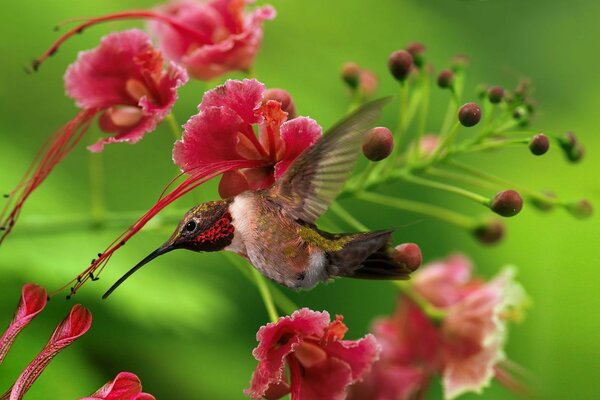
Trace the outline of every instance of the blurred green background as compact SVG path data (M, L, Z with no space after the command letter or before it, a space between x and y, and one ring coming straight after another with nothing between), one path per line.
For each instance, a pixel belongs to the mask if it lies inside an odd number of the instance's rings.
M520 76L532 77L541 108L534 126L542 131L575 131L587 148L586 160L578 165L567 164L557 149L537 159L521 147L465 160L535 189L554 188L562 198L590 198L596 206L600 205L598 111L600 104L600 56L596 48L600 35L600 3L581 0L515 0L459 1L455 0L295 1L274 0L278 18L266 24L263 48L256 64L256 77L271 87L283 87L293 95L299 113L317 119L325 128L340 118L348 107L348 95L339 78L339 67L349 59L375 71L380 77L379 95L396 93L396 84L386 73L387 54L414 40L425 42L436 71L446 67L453 54L466 53L471 58L465 99L475 100L475 87L480 81L513 87ZM57 296L22 335L0 369L0 392L7 388L50 336L51 332L76 301L92 309L94 320L91 331L55 360L31 390L28 399L68 399L88 395L123 369L139 374L146 390L160 399L238 399L247 385L256 363L251 354L257 329L269 320L257 291L222 255L174 252L156 261L124 285L108 302L99 300L108 285L167 238L175 223L153 224L115 255L100 281L87 285L70 303ZM532 385L541 399L597 398L600 388L597 377L600 366L598 302L600 266L598 216L583 223L558 210L547 215L527 206L520 215L507 221L508 235L500 245L483 248L459 228L416 215L346 200L349 209L369 227L403 226L394 240L419 242L428 261L459 250L473 257L480 275L491 276L506 263L519 266L519 278L535 301L525 323L513 327L506 351L509 357L533 372ZM63 94L62 75L79 50L95 47L103 34L143 23L113 23L95 27L67 43L37 74L26 75L22 68L58 36L51 30L59 20L155 5L151 0L90 1L46 1L1 3L0 126L0 190L6 191L15 186L43 139L77 113L72 101ZM81 145L55 171L27 203L21 221L0 250L0 326L8 323L25 282L33 281L53 290L75 276L122 231L123 227L92 228L89 223L90 195L87 165L90 156ZM173 137L165 125L136 145L110 145L104 152L106 204L110 212L131 212L124 220L128 223L147 209L176 171L170 157ZM386 282L340 280L300 294L283 289L297 304L346 316L350 339L365 335L373 318L393 311L396 290ZM421 197L477 216L486 211L461 199L405 185L394 185L385 191L411 198ZM194 113L207 84L192 81L182 89L174 112L181 123ZM429 130L435 130L444 112L447 93L435 90ZM212 183L170 208L184 210L198 200L217 197ZM483 395L493 400L515 397L495 382ZM383 124L394 126L396 104L386 110ZM429 398L440 398L440 388L434 385ZM98 135L95 126L86 140Z

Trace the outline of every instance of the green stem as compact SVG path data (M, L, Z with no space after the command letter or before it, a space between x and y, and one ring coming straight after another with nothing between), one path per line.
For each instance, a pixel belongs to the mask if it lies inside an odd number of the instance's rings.
M484 189L496 190L499 186L491 182L462 174L435 168L428 168L425 172L429 175L444 179L448 179L463 183Z
M449 146L450 146L455 139L458 133L460 126L461 126L458 120L457 120L449 131L442 135L439 144L429 158L434 161L439 160L443 151Z
M416 158L420 158L421 154L420 146L421 140L425 132L428 113L429 109L430 85L430 77L429 73L424 70L421 70L422 76L422 85L421 89L423 96L423 100L421 101L418 127L415 141L415 145L414 149Z
M408 100L408 87L405 81L400 81L399 98L399 108L397 126L396 130L394 143L396 148L396 154L400 153L401 148L400 143L403 136L406 125L407 114Z
M335 201L330 205L330 209L350 226L355 229L359 231L369 231L369 228L367 227L359 221L337 202Z
M476 228L478 224L475 220L471 218L444 208L410 200L386 196L369 192L364 192L357 195L358 198L378 204L412 212L433 217L450 223L470 231Z
M529 137L524 139L504 140L493 140L469 146L467 146L461 150L461 153L468 153L482 151L497 149L514 145L528 145L530 141Z
M488 206L490 200L486 197L470 191L451 185L418 177L414 175L410 174L402 174L401 178L407 181L423 186L439 190L447 191L448 192L459 195L474 201L483 205Z
M89 152L89 173L90 185L91 207L91 213L94 224L98 225L103 223L106 217L106 210L104 194L104 177L102 153L93 153Z
M169 113L165 119L166 120L173 135L175 139L176 140L180 140L182 137L181 125L177 122L176 118L173 113Z

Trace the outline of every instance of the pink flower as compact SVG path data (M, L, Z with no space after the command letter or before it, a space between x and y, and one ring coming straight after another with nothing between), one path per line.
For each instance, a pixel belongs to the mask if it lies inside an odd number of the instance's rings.
M246 79L242 81L228 80L225 84L205 93L197 114L185 124L183 138L176 142L173 151L173 159L186 176L184 180L162 196L151 208L120 236L87 268L73 280L73 294L90 278L94 272L108 261L114 252L120 248L150 220L166 206L208 180L223 174L219 187L220 196L231 197L246 190L269 187L289 166L293 160L322 136L322 128L313 120L306 117L299 117L289 120L286 112L282 110L282 102L272 99L276 97L283 99L282 93L266 93L264 85L258 81ZM289 103L283 106L288 110L293 111ZM253 132L256 126L258 135Z
M249 71L261 45L263 33L261 22L275 18L275 10L269 6L257 7L250 13L244 13L245 6L253 0L217 0L207 1L181 0L172 2L153 11L147 10L137 10L125 11L88 19L83 23L71 29L60 37L43 55L33 62L32 69L37 70L43 61L55 53L62 44L71 37L98 23L126 19L147 19L151 21L150 29L157 38L161 49L168 58L185 67L193 78L204 80L210 80L231 71Z
M107 35L97 48L80 54L76 62L69 67L65 75L65 83L67 94L75 99L80 111L74 119L62 127L44 144L19 184L9 195L8 201L0 214L0 229L4 231L0 239L0 244L12 229L27 198L45 179L56 165L76 146L86 132L95 116L100 115L99 122L100 128L110 135L88 148L93 152L101 151L106 143L126 142L135 143L167 116L177 97L176 89L188 80L185 70L173 64L163 71L163 59L160 53L152 47L150 40L144 32L137 30L132 30Z
M190 0L183 0L161 7L158 11L185 25L191 26L204 34L203 38L192 36L160 21L152 21L150 28L157 38L161 49L168 57L186 67L192 77L202 80L211 80L228 72L237 70L246 71L250 69L262 42L262 21L275 18L275 10L269 6L255 8L249 15L244 12L246 4L252 2L244 0L215 0L208 2L201 2Z
M380 350L376 340L371 334L357 341L342 340L347 330L341 316L337 316L335 321L331 322L328 312L317 312L304 308L295 312L290 316L280 318L277 322L261 327L257 334L258 345L252 353L259 362L253 375L250 388L245 393L253 399L277 399L290 392L292 400L313 399L344 399L346 395L346 387L360 380L378 358ZM285 372L286 363L289 368L289 385Z
M140 30L130 30L105 36L97 48L80 53L76 62L69 67L65 75L65 82L67 94L75 99L78 107L85 109L96 109L101 113L99 122L101 130L112 135L89 147L93 151L101 151L106 143L126 142L133 143L138 141L148 132L153 131L157 123L163 120L169 113L177 98L177 89L188 80L184 70L172 63L163 71L164 60L160 52L154 49L148 36Z
M140 380L135 374L128 372L120 372L114 379L110 381L97 391L88 397L83 398L79 400L155 400L154 396L142 392L142 388Z
M249 189L268 188L287 168L296 157L320 138L323 130L314 120L306 117L298 117L287 121L288 114L282 110L282 104L275 100L264 101L265 89L263 84L255 80L245 80L241 81L228 80L225 84L207 92L199 106L199 113L187 122L182 140L176 142L173 152L173 160L188 174L208 164L226 160L247 160L254 164L252 168L237 169L225 173L219 185L219 191L222 197L230 197ZM253 125L258 127L258 139L254 133Z
M471 278L471 262L462 255L455 255L421 269L413 278L413 291L425 301L438 310L443 317L436 323L413 301L404 295L394 317L377 321L372 331L382 345L381 361L376 363L371 374L352 391L352 400L367 399L381 400L394 399L409 399L424 392L432 376L440 373L446 399L451 399L470 391L479 393L496 376L502 376L502 382L517 386L499 365L504 359L503 349L506 337L506 321L522 319L521 311L528 301L521 286L513 282L514 270L506 269L488 283Z
M47 301L47 293L45 289L32 283L29 283L23 286L21 299L12 321L7 329L0 339L0 365L19 333L29 324L29 322L45 308Z

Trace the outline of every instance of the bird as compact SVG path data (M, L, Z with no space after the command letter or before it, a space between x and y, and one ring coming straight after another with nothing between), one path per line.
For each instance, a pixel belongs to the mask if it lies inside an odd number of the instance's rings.
M338 277L370 279L407 279L417 267L394 260L391 239L393 229L350 233L331 233L318 228L316 222L342 190L354 167L360 153L360 148L366 134L375 124L389 98L382 98L365 104L336 124L317 141L298 156L270 188L246 191L231 198L206 202L191 208L183 217L172 235L165 243L142 260L124 275L103 296L104 300L130 276L153 259L176 249L185 249L197 252L230 251L242 256L260 272L271 280L292 289L310 289L320 282L326 282Z

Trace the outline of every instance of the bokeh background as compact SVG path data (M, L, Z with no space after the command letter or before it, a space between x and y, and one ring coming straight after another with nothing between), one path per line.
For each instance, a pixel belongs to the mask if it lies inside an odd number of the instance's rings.
M256 77L271 87L283 87L292 94L301 115L310 115L327 128L344 114L350 100L338 74L341 64L352 59L380 76L379 95L395 94L397 86L385 69L388 54L414 40L425 42L436 71L446 67L453 54L466 53L471 59L465 99L475 99L475 86L482 81L513 88L520 76L532 77L541 108L534 125L543 132L574 130L587 147L586 159L578 165L567 164L558 150L536 159L522 147L465 160L535 189L554 188L563 198L588 198L600 205L598 111L600 104L600 57L596 47L600 36L600 3L581 0L512 0L460 1L456 0L296 1L272 0L279 17L266 24L264 45L256 64ZM160 399L238 399L248 384L255 362L251 354L257 329L268 320L257 290L222 255L173 252L154 262L122 287L108 302L99 297L114 280L163 241L174 227L172 219L158 220L115 255L100 281L87 285L69 304L59 295L20 337L0 370L0 391L6 389L34 356L75 301L93 310L93 329L52 363L27 396L31 399L66 399L86 396L122 370L134 371L142 378L144 389ZM599 217L584 221L575 220L560 209L545 215L526 205L521 215L507 221L507 238L495 247L482 247L464 231L432 219L346 200L348 208L369 227L401 226L394 239L420 243L427 261L461 250L473 259L480 275L489 277L505 264L518 265L520 279L535 302L525 322L512 328L506 352L510 358L533 372L532 384L540 399L595 398L600 392L597 376L600 369L599 320ZM26 205L22 219L0 250L0 325L8 324L23 284L31 280L53 290L81 271L127 224L148 208L176 171L169 157L174 136L162 125L137 145L109 145L102 155L105 174L104 189L107 209L121 217L121 226L90 224L89 155L81 145L59 166ZM34 2L2 2L0 17L0 187L3 192L15 185L43 139L77 113L72 101L63 94L62 75L79 50L95 47L103 34L143 23L113 23L95 27L70 41L36 74L26 75L22 68L58 36L52 29L59 20L155 5L147 0L59 1L42 0ZM283 289L297 304L346 316L350 339L365 335L373 318L392 312L396 293L391 283L343 280L299 294ZM384 188L387 193L427 199L477 216L487 211L460 199L406 185ZM174 111L181 123L194 113L207 84L191 82L183 88ZM175 214L198 201L217 197L213 183L171 207ZM447 93L436 90L428 130L435 131L443 114ZM493 400L515 397L495 382L484 396ZM395 105L387 109L382 123L394 127ZM435 384L428 398L440 398L440 388Z

